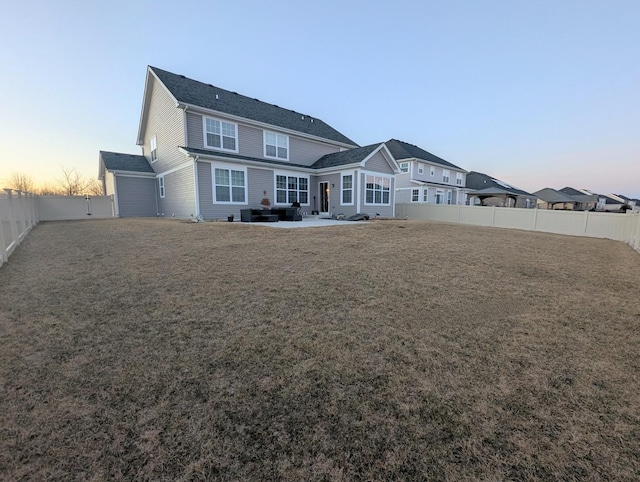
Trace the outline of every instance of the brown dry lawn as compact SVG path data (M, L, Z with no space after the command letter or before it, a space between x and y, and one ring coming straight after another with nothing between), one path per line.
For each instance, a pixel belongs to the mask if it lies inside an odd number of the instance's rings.
M141 219L50 223L38 225L0 271L0 400L0 478L7 480L547 480L639 480L640 472L640 255L621 242L424 222L391 221L320 228L284 230L233 223L196 223Z

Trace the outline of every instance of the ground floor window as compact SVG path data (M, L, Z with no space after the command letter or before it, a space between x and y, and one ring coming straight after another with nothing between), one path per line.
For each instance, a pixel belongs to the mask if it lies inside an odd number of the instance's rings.
M305 177L301 177L285 175L276 175L276 204L291 204L295 202L305 205L309 205L309 180Z
M158 180L159 194L160 198L165 198L165 188L164 177L159 177Z
M373 204L390 205L390 192L391 178L382 176L366 175L365 182L366 187L365 190L365 204Z
M353 175L342 175L342 200L341 204L346 205L353 205Z
M419 189L412 189L411 203L412 202L419 202Z
M217 203L246 203L246 172L243 170L238 170L216 167L214 170L214 201Z
M435 203L438 204L444 204L444 192L440 190L436 190L435 199Z
M446 193L447 200L447 204L452 204L452 191L448 190Z
M424 188L423 191L423 202L426 203L428 202L428 188Z

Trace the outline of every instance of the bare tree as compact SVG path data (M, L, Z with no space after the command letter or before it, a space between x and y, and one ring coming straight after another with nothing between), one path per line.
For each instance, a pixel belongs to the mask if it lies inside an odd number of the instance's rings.
M59 183L64 195L70 196L87 194L98 195L94 193L102 194L102 185L96 180L92 179L88 179L83 176L74 168L70 168L62 167L62 176Z
M33 181L31 177L24 173L19 172L15 172L6 180L8 188L25 192L34 192L35 186Z
M55 184L50 182L46 182L39 185L37 189L37 194L44 195L64 195L60 187Z

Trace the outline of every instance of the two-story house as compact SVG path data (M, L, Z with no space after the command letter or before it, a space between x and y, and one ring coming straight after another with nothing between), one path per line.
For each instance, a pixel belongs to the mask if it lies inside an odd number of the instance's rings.
M385 144L380 143L362 147L318 118L281 107L153 67L148 66L137 143L142 149L142 156L101 151L100 156L100 177L108 195L114 194L117 216L158 216L193 217L208 219L225 218L232 213L239 217L240 209L258 207L266 196L274 207L299 204L303 212L342 213L348 216L359 212L393 216L395 200L395 175L400 169Z
M416 146L396 139L387 140L386 145L398 164L401 172L396 176L397 187L396 202L403 203L466 204L466 177L467 171Z

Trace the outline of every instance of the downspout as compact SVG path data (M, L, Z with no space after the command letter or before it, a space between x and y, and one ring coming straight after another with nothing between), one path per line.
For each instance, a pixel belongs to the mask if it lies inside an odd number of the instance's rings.
M200 219L199 195L199 188L198 167L198 163L199 157L197 154L194 159L194 180L195 214L196 219Z

